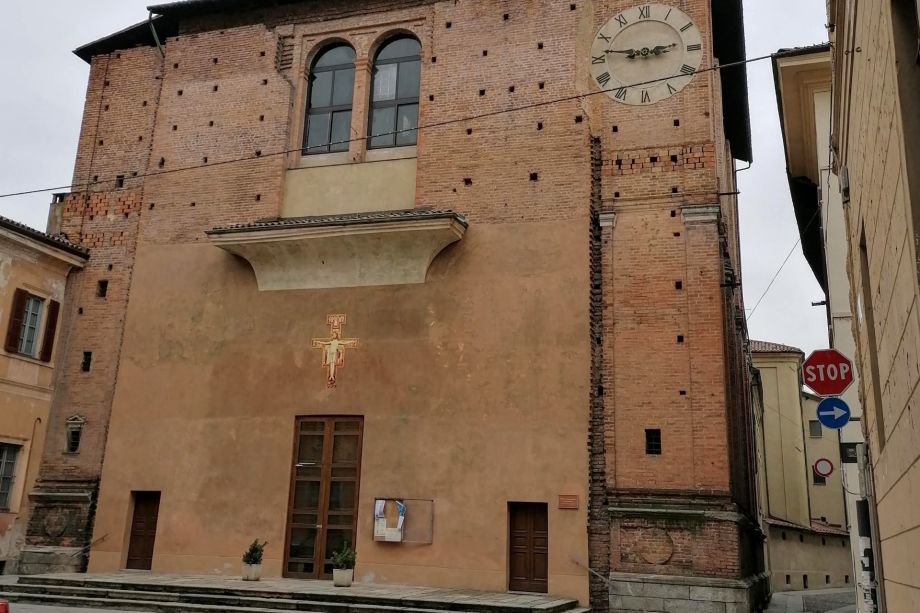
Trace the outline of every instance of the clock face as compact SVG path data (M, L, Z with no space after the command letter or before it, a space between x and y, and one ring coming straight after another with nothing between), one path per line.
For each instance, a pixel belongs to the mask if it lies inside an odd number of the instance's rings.
M670 97L681 91L692 79L703 58L702 38L699 29L688 15L676 7L659 4L642 4L626 10L610 19L595 36L591 52L591 72L594 82L612 98L621 103L631 105L648 105Z

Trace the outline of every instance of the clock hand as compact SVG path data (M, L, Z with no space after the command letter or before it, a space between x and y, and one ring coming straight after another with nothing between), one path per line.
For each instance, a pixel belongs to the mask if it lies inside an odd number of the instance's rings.
M606 50L605 53L614 53L627 55L628 59L632 59L636 57L638 52L634 49L628 49L624 50Z
M652 54L658 55L669 52L673 48L677 46L677 43L673 43L669 45L659 45L651 49L650 52Z

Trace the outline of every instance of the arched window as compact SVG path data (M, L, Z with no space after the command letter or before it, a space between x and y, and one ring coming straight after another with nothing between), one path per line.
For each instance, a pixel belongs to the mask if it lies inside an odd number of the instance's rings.
M324 50L316 59L310 71L306 125L304 133L304 154L315 154L348 150L354 83L354 69L355 50L347 45L336 45Z
M420 44L416 39L409 37L399 37L391 40L381 47L374 61L373 72L373 83L370 106L369 137L369 148L374 148L416 145L417 138L420 74Z

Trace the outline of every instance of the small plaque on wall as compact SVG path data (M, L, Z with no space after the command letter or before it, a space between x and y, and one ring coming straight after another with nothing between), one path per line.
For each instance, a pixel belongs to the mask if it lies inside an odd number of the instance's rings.
M577 510L579 507L579 495L559 495L558 500L558 508L564 510Z

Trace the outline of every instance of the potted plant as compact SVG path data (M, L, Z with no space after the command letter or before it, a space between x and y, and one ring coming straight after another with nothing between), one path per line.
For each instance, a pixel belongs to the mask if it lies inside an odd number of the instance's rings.
M263 556L264 548L267 544L267 541L260 543L256 538L250 545L248 549L242 556L242 580L247 581L258 581L261 576L261 567Z
M332 557L333 567L333 582L335 587L347 587L351 586L354 576L354 569L356 558L356 552L350 547L350 543L346 541L341 550L333 552Z

